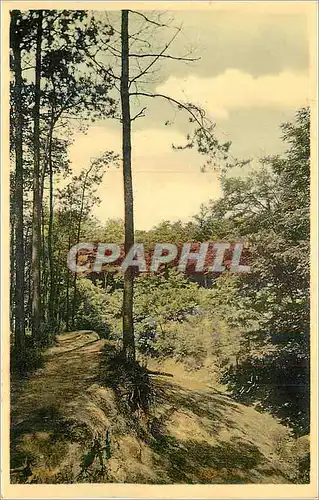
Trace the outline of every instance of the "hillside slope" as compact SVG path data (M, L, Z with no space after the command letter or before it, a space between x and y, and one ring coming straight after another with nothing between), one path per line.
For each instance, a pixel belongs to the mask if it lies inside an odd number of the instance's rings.
M147 417L141 412L131 413L123 409L115 391L101 383L101 359L113 347L110 342L100 339L96 333L83 331L59 335L56 346L47 351L44 367L22 384L12 383L11 412L11 482L18 483L125 482L138 483L283 483L300 482L299 463L307 455L308 445L307 439L294 440L289 430L269 415L259 413L252 408L236 403L227 395L219 393L196 378L196 373L181 377L173 372L173 377L162 375L151 375L154 386L155 399Z

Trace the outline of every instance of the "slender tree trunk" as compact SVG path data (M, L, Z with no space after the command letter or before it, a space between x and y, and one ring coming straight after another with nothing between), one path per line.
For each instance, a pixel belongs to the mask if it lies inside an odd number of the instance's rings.
M25 263L23 225L24 221L23 206L23 192L24 188L23 177L23 120L22 97L22 90L23 84L21 62L21 49L19 36L16 32L17 27L18 11L14 10L11 14L11 24L10 28L11 44L13 53L15 81L14 86L14 109L15 131L15 195L14 197L15 209L15 305L14 324L15 332L15 346L17 354L20 359L21 368L24 369L25 357L25 322L24 299L24 271Z
M87 171L84 178L82 191L81 196L81 200L79 217L78 222L76 240L76 244L78 244L80 240L81 231L83 215L86 190L90 173L93 167L93 164ZM76 308L77 290L77 273L74 274L73 285L73 290L72 313L72 327L74 327L75 312Z
M87 176L84 182L84 187L82 192L81 205L79 218L77 231L76 244L78 244L80 240L81 228L82 219L83 213L84 198L86 185L86 182ZM72 310L72 327L74 327L75 313L76 309L77 289L77 273L74 274L73 283L73 289Z
M42 197L40 194L41 202L41 251L40 255L41 269L41 299L42 297L41 304L41 311L40 324L46 323L47 315L48 290L47 283L48 278L47 273L48 269L47 268L47 263L46 261L47 257L46 253L45 236L45 218L44 207L42 201Z
M15 308L15 298L14 300L15 288L15 245L14 237L15 225L13 219L11 215L10 234L10 332L14 332L15 324L14 312Z
M30 243L31 239L30 238L30 230L32 230L32 227L28 225L26 229L24 237L25 243L25 254L24 252L25 260L25 281L24 285L25 305L25 328L31 329L31 314L32 294L32 290L31 283L32 279L31 258L31 249L32 247Z
M49 264L50 284L49 293L48 308L48 312L50 328L54 328L52 329L55 330L56 324L54 310L54 298L55 292L54 273L53 250L53 224L54 220L53 191L53 175L52 152L53 131L54 123L54 109L52 108L50 129L49 134L48 163L49 161L49 216L48 239L48 256Z
M66 272L67 272L66 285L66 312L65 317L66 327L66 331L69 331L70 315L70 290L69 292L70 286L70 272L68 268L68 266ZM69 234L68 245L68 251L70 250L71 246L71 238Z
M74 328L75 318L76 307L77 293L77 274L75 271L73 279L73 292L72 305L71 320L72 328ZM78 231L76 242L77 245L79 242L79 238L81 226L81 217L79 220Z
M61 301L60 297L61 293L61 273L60 269L56 264L54 280L55 278L55 291L53 305L54 323L56 327L56 331L60 331L61 321ZM57 259L57 262L60 262L61 254L59 251Z
M77 231L76 244L78 244L80 239L81 230L81 226L83 213L84 197L85 194L87 175L84 182L84 186L82 192L81 204L79 218ZM77 273L75 272L73 280L73 289L72 310L72 317L71 315L72 323L72 327L74 328L75 313L76 309L77 289Z
M34 161L33 184L33 223L32 246L32 332L34 340L38 341L41 340L41 283L40 266L41 244L41 204L40 181L40 104L41 90L40 86L41 80L41 56L42 34L42 30L43 10L38 10L38 17L36 45L35 90L34 117Z
M131 158L131 124L130 107L129 84L129 45L128 22L128 10L122 10L121 35L122 50L121 81L121 87L120 91L121 95L122 119L122 144L123 166L124 197L125 213L124 222L125 220L125 253L127 254L134 243L133 193L132 179ZM134 285L134 276L132 267L129 267L125 273L124 278L123 309L123 349L126 359L131 362L135 361L135 347L134 334L133 311Z

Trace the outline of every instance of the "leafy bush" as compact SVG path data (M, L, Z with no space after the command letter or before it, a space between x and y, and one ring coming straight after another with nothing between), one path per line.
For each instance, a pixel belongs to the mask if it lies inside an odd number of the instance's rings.
M110 331L110 327L108 323L107 306L107 296L105 292L98 284L94 285L89 279L83 278L78 279L78 305L75 318L75 327L79 329L85 329L94 330L104 337L108 336Z
M192 283L181 274L172 269L167 275L153 276L141 276L136 280L135 293L134 315L137 344L140 351L153 355L167 355L170 353L165 350L165 344L164 340L168 325L173 322L178 324L183 322L197 309L199 302L199 289L197 284Z
M303 435L309 433L310 384L308 360L304 358L302 351L298 351L295 344L293 349L286 344L270 355L248 359L240 364L236 370L228 370L224 375L224 382L228 384L235 398L243 402L256 404L257 409L266 410L277 416L292 428L297 435Z
M26 337L26 352L24 360L21 357L21 353L16 350L14 346L11 347L10 365L10 369L12 376L21 375L27 376L39 368L42 368L44 363L43 356L43 351L41 347L37 345L34 345L33 340L30 333Z
M185 276L172 269L165 275L141 276L135 279L134 290L134 324L137 350L152 355L164 355L163 346L160 342L164 335L168 325L173 322L182 323L191 315L195 313L198 307L200 298L200 291L198 285L189 281ZM109 328L110 337L119 340L122 336L122 304L123 292L120 288L113 291L107 290L106 299L104 306L104 315Z

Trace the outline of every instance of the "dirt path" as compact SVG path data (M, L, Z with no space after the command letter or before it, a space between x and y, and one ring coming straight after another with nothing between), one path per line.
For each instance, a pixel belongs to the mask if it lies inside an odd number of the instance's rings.
M13 385L11 401L11 416L12 426L16 427L33 418L39 409L43 414L46 409L54 408L58 410L65 409L67 405L82 395L89 385L93 383L98 374L99 362L98 354L105 343L104 339L100 340L98 335L90 331L83 331L63 334L58 337L57 345L46 352L44 368L38 370L28 381L23 383L22 387Z
M151 483L285 483L298 481L298 459L307 452L307 443L303 443L303 450L291 436L288 430L269 415L259 413L252 408L233 402L230 397L216 392L201 380L196 380L196 373L180 376L176 372L174 377L152 376L156 394L155 403L147 420L121 412L113 390L102 385L99 379L101 354L107 341L99 339L97 333L84 331L60 335L56 346L47 351L44 367L21 385L12 384L11 415L12 422L11 455L12 467L24 469L12 474L12 482L128 482Z

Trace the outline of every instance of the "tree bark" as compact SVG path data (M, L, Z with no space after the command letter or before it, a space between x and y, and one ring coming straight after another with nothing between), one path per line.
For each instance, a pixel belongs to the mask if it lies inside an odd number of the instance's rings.
M48 314L50 329L51 327L54 331L56 327L54 305L55 285L54 278L53 244L53 227L54 217L53 194L53 175L52 152L53 133L54 123L54 109L52 108L49 136L48 160L49 168L49 215L48 238L48 259L49 263L50 285L49 291L48 310Z
M124 213L125 239L124 247L126 255L134 243L133 193L132 179L131 158L131 122L130 107L129 84L129 45L128 22L128 10L122 10L121 35L122 54L121 61L121 86L120 91L121 97L122 119L122 144L123 166L124 198L125 214ZM129 267L124 275L123 310L123 350L126 359L131 362L135 362L135 347L134 334L133 311L134 285L134 276L132 267Z
M15 237L14 233L15 229L14 215L11 210L10 231L10 332L14 333L15 325L15 297L14 299L15 291Z
M32 245L32 334L35 341L41 341L41 273L40 266L41 244L41 204L40 181L40 104L41 90L40 86L41 80L41 56L42 34L42 29L43 11L39 9L38 13L36 43L36 56L35 79L34 125L34 161L33 184L33 222Z
M40 255L41 271L41 309L40 324L45 324L47 317L48 289L47 285L48 277L48 268L46 260L47 258L46 252L45 237L45 216L44 207L42 202L43 198L40 191L41 207L41 251Z
M67 275L66 276L66 310L65 317L66 331L69 331L70 321L70 271L67 266L66 271ZM71 247L71 238L69 234L68 241L68 253L70 249Z
M25 322L24 299L24 269L25 265L23 225L24 221L23 206L23 192L24 188L23 175L23 120L22 97L22 90L23 84L21 62L21 47L19 37L16 32L17 28L18 11L15 10L11 12L11 18L10 35L13 54L15 80L14 85L14 109L15 131L15 195L14 199L15 205L15 284L15 311L14 316L15 346L17 354L23 367L25 360Z

